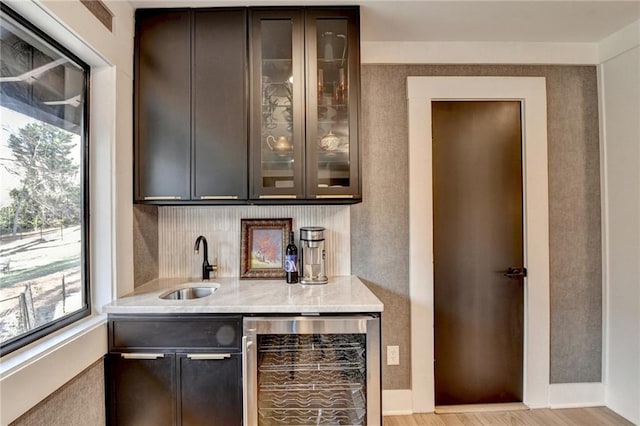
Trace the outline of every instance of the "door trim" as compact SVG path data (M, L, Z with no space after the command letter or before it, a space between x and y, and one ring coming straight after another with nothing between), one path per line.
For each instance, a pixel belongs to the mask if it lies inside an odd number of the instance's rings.
M525 280L524 323L524 353L523 402L531 408L547 407L549 395L550 327L549 276L548 192L546 102L546 85L544 77L407 77L409 125L409 183L411 343L411 364L413 412L433 412L435 408L434 373L433 223L431 100L520 100L523 104L523 171L524 265L528 270L528 276Z

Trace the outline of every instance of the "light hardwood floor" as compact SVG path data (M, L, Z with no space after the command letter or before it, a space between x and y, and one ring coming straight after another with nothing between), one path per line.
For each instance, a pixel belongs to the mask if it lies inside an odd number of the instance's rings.
M384 417L384 426L473 426L478 425L485 426L516 425L539 426L633 426L634 425L604 406L590 408L560 409L539 409L519 411L488 412L456 414L416 414L409 416L390 416Z

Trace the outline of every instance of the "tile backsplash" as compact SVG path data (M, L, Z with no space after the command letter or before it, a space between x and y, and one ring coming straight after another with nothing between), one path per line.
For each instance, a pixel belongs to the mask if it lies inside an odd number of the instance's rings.
M292 218L297 246L299 242L299 228L307 226L321 226L326 228L327 271L328 275L349 275L351 271L350 230L350 206L236 206L158 207L158 240L159 278L184 277L200 277L203 253L195 254L193 249L196 238L200 235L206 236L209 247L209 260L212 264L217 259L219 277L238 277L240 269L240 219L245 218Z

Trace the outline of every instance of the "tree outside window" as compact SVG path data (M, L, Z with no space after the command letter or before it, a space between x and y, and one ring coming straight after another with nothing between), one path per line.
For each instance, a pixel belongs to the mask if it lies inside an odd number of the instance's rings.
M0 40L0 207L0 341L3 355L40 336L89 313L86 250L88 225L86 143L86 89L89 70L87 66L2 4Z

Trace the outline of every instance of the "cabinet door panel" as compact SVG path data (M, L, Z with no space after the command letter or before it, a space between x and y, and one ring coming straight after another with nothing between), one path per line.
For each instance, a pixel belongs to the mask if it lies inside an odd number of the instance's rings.
M247 155L248 155L246 106L246 39L247 35L245 10L233 9L229 10L199 11L194 13L194 57L192 71L193 88L192 93L194 129L194 141L192 154L193 174L193 192L192 196L193 200L240 199L247 199L248 184L247 171Z
M156 359L125 359L118 353L108 355L111 392L111 424L121 426L155 426L172 425L175 417L175 388L174 384L175 370L175 356L171 355Z
M359 61L358 18L357 9L323 8L309 8L306 17L307 76L308 82L307 100L306 193L308 198L360 198L358 138Z
M180 417L182 426L198 426L202 425L221 426L242 425L242 389L241 366L241 354L234 354L224 359L189 359L187 355L182 354L178 356L179 370L179 385L178 396Z
M263 199L273 199L284 198L299 199L304 197L303 177L304 147L304 50L303 15L301 9L272 11L261 10L252 12L251 43L251 76L252 82L251 105L251 144L252 166L251 170L252 198Z
M220 351L236 351L240 349L240 344L242 325L242 318L233 316L225 317L208 317L204 315L198 315L194 317L182 317L175 316L153 316L149 317L139 316L110 319L110 350L130 350L153 351L171 348L208 348Z
M190 14L184 10L174 12L139 12L136 16L136 49L135 72L136 85L135 100L135 121L136 172L137 184L135 189L137 200L170 199L189 199L190 193L190 85Z

